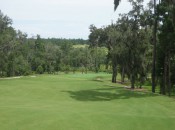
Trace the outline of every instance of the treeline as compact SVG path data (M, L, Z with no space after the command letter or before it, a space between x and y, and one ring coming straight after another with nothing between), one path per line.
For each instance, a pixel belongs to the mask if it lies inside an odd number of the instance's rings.
M104 46L108 48L108 61L112 61L112 67L113 73L112 78L112 82L116 82L117 73L121 73L121 80L123 83L126 77L131 81L131 88L135 88L136 85L141 88L145 81L151 80L151 74L153 69L153 62L156 61L155 68L156 75L152 75L152 78L156 78L156 85L161 94L170 94L175 92L175 23L174 17L175 11L175 7L171 4L163 0L157 7L157 12L159 13L154 14L153 4L152 2L148 3L148 7L144 7L143 0L135 0L137 1L129 0L132 6L132 10L125 14L120 14L120 16L116 23L102 27L103 28L98 28L93 25L90 26L90 33L89 37L91 46ZM156 30L156 39L154 36ZM155 46L155 41L158 43ZM156 21L156 26L154 25Z
M43 39L38 35L34 38L27 38L27 34L23 33L20 31L16 31L12 26L12 21L9 17L5 15L0 11L0 77L13 76L28 75L34 73L40 74L47 73L55 73L61 71L68 73L68 72L73 71L71 72L79 71L83 72L99 70L105 70L105 68L99 66L104 66L105 61L106 57L105 57L107 49L103 47L97 50L93 48L89 48L87 40L77 39ZM98 67L97 65L98 60Z
M65 44L69 43L75 45L88 45L89 43L89 41L88 40L80 39L72 39L58 38L50 38L46 39L42 38L42 41L45 43L50 43L58 45Z

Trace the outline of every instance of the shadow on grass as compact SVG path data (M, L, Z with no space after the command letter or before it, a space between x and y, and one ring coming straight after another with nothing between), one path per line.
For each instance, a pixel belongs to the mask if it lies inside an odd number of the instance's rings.
M76 100L81 101L109 101L118 99L122 99L137 98L141 98L157 96L157 95L151 93L145 92L136 92L124 89L123 87L116 87L111 88L111 86L106 87L108 88L92 89L87 90L71 91L63 91L61 92L66 92L70 94L70 97Z

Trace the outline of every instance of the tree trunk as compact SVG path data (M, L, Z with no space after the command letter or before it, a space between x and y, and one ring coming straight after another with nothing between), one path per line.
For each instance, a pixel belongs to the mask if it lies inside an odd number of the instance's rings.
M168 95L171 96L171 68L170 57L170 53L169 51L168 58L168 85L167 83L168 89Z
M97 55L98 53L98 44L97 42L95 49L95 72L98 73L98 59Z
M144 82L144 77L142 75L140 78L140 87L138 88L142 89L142 86Z
M115 83L116 83L117 71L117 65L116 61L114 61L112 67L113 71L112 78L112 82Z
M160 94L163 94L163 77L161 77L160 80Z
M167 56L165 55L164 63L164 67L163 80L162 93L164 95L166 95L166 89L167 75Z
M131 88L134 89L135 88L134 84L135 86L135 76L132 72L131 79Z
M122 83L124 83L125 75L125 69L126 68L122 67L121 80Z
M154 23L153 38L153 46L154 44L153 51L153 59L152 74L152 92L155 93L156 81L156 52L157 42L156 38L157 30L157 17L156 4L156 0L154 0L154 11L155 19Z

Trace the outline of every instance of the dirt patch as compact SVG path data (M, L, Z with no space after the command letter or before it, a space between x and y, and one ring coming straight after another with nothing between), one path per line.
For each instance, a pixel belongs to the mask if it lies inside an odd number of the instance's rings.
M22 77L20 76L18 77L12 77L4 78L0 78L1 79L8 79L6 80L13 79L18 79Z
M128 86L124 86L125 89L132 91L144 92L148 92L148 90L143 88L136 88L132 89L132 88Z
M37 76L31 76L29 77L35 78Z

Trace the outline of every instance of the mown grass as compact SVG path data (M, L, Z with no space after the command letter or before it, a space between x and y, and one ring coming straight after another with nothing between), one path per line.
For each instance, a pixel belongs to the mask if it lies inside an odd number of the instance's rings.
M156 94L152 94L148 92L134 92L123 88L122 85L110 83L111 75L107 74L63 74L59 75L43 75L35 77L23 77L20 79L0 80L0 129L3 130L175 130L175 101L174 99Z

